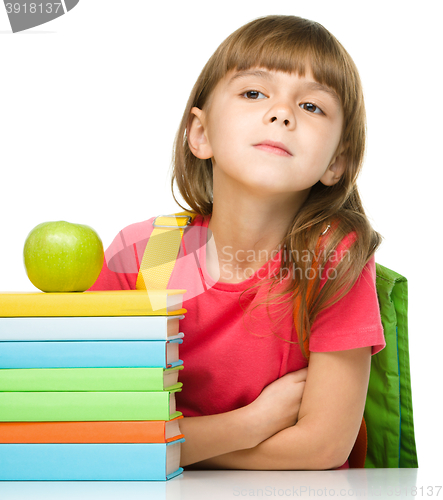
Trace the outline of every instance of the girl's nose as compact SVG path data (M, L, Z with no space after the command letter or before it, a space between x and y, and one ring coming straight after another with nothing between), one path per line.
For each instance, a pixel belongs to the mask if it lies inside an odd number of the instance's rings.
M276 125L280 124L284 126L289 129L293 129L295 126L295 116L292 109L289 105L282 103L273 105L271 109L269 109L264 118L266 123L273 123Z

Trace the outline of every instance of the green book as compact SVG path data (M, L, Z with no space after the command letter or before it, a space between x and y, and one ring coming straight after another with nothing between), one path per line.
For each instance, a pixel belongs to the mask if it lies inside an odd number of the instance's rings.
M173 391L153 392L0 392L0 421L6 422L10 421L21 422L32 421L36 422L43 421L120 421L143 420L162 420L167 421L183 414L176 410L175 393L182 390L178 389Z
M115 392L120 391L169 391L181 388L183 384L178 381L179 370L183 369L183 365L168 369L157 368L64 368L0 369L0 392L39 392L92 391L96 392L109 391Z

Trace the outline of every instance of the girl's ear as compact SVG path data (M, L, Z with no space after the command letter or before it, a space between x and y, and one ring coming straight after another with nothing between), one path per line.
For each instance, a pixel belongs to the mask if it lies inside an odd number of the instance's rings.
M198 159L208 159L213 157L212 149L206 136L205 129L205 112L194 106L191 111L190 121L187 130L187 139L190 150Z
M347 148L345 147L341 147L339 152L332 161L320 180L324 185L329 186L335 185L340 179L344 172L345 172L347 160L346 156L344 152Z

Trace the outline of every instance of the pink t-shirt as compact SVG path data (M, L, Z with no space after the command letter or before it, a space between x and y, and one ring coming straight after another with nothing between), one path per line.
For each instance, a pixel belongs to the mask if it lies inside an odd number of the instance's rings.
M279 377L308 366L298 346L284 340L298 341L293 321L291 305L276 308L262 306L250 313L252 307L267 296L265 291L256 288L240 297L242 292L265 276L279 271L282 250L249 278L239 283L215 282L206 270L206 236L210 216L197 216L185 233L182 246L168 285L172 289L186 289L183 306L188 310L180 325L180 330L186 334L180 347L180 357L184 363L184 370L179 373L183 385L182 391L177 394L177 408L186 417L222 413L247 405L256 399L264 388ZM365 267L357 282L345 297L319 314L313 325L309 346L312 352L327 352L372 346L372 355L381 350L385 345L375 285L375 260L373 256ZM105 253L105 262L102 272L91 290L120 289L134 289L141 260L152 229L152 219L131 225L120 232Z

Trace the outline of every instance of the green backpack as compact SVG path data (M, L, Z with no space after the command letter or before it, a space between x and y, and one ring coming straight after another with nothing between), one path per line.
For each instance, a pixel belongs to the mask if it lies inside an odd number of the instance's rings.
M370 378L364 415L367 429L367 451L364 468L418 468L414 431L409 360L407 312L408 314L408 288L406 278L376 262L376 286L386 344L384 349L372 357Z

